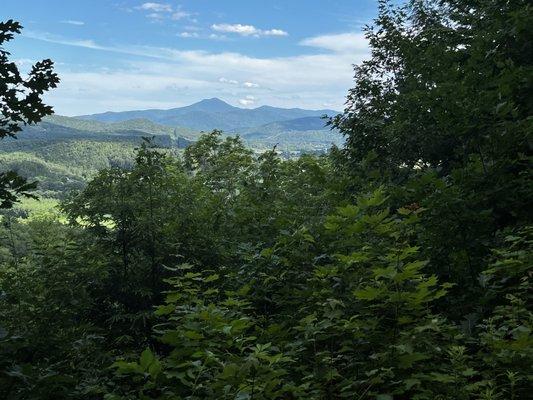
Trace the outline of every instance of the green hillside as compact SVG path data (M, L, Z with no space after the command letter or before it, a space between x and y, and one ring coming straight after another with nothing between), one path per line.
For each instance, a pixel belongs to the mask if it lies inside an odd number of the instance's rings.
M135 119L109 123L55 115L44 118L38 125L26 126L17 139L8 138L2 141L0 149L1 171L14 170L31 181L39 181L39 193L48 197L61 198L69 191L74 189L79 190L100 170L114 166L127 167L132 164L134 151L143 141L143 137L152 137L153 144L172 152L176 152L186 147L198 139L201 133L193 129L178 126L172 127L159 124L146 119ZM307 152L323 152L332 144L341 145L343 141L341 133L322 128L325 122L319 117L306 117L301 119L276 122L253 128L229 131L222 136L241 135L246 146L261 152L277 146L278 150L291 155Z
M132 164L135 151L143 142L143 137L151 137L153 144L172 152L186 147L198 137L199 133L187 128L179 127L173 128L156 124L147 120L134 120L108 124L96 121L89 121L57 115L45 117L38 125L26 126L16 139L7 138L0 143L0 171L14 170L30 181L39 181L37 193L45 197L62 198L71 190L80 190L99 170L111 167L119 167L126 168Z
M87 120L56 115L43 118L43 122L52 124L58 126L75 129L80 131L104 133L121 133L134 131L144 133L148 135L158 135L181 136L190 139L198 138L198 131L189 128L181 127L171 127L158 124L146 119L141 118L112 123L106 123L93 120Z
M137 145L133 143L84 140L72 140L68 141L34 142L29 143L22 141L18 144L18 150L6 149L2 148L0 152L0 163L2 171L13 170L29 180L39 182L38 193L46 197L61 198L71 190L78 190L101 169L116 166L126 167L132 164L134 152Z

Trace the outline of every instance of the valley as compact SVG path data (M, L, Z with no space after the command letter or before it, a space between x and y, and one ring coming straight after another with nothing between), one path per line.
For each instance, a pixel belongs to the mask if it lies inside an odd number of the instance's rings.
M342 146L343 140L341 133L326 126L326 117L332 117L337 113L332 110L322 110L286 109L266 106L250 109L234 107L215 97L184 107L167 110L140 110L69 117L57 115L48 116L39 124L24 127L23 131L16 139L8 138L0 143L0 161L2 170L14 170L29 180L39 182L38 193L48 198L63 198L70 190L79 190L100 170L114 166L129 167L132 163L135 149L141 144L144 138L151 138L152 144L172 153L178 153L195 141L205 132L217 129L223 130L223 136L239 136L247 146L259 154L274 147L282 157L288 158L298 156L303 153L325 153L333 145Z

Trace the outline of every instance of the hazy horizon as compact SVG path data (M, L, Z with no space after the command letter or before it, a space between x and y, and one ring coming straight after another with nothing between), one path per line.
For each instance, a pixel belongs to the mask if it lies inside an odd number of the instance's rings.
M61 115L69 117L78 117L86 115L100 114L111 113L117 113L133 111L139 111L162 110L169 110L191 106L195 105L199 103L213 101L213 100L222 102L239 109L248 109L250 110L259 109L262 107L274 107L268 104L249 107L244 107L240 104L234 105L224 99L216 97L211 98L203 98L186 105L159 109L155 108L145 109L128 109L113 111L105 111L100 113L86 114L70 115L66 115L60 114L56 112L55 115ZM337 110L329 108L323 108L319 109L313 109L308 111L333 111L339 114L340 110ZM275 107L282 109L302 109L304 108L298 107Z

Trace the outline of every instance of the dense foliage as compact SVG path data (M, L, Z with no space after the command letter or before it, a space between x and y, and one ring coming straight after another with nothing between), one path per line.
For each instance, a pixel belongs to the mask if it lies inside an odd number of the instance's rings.
M380 399L523 399L531 392L533 356L531 292L533 230L531 216L531 76L531 7L527 1L493 1L445 0L437 2L415 1L399 8L382 1L379 16L367 32L373 51L371 59L356 68L356 86L350 91L345 113L330 122L347 135L346 147L332 149L328 155L284 160L273 150L256 155L237 138L223 137L218 130L205 135L177 156L147 141L137 149L132 165L117 165L101 170L82 191L72 193L61 205L59 215L20 216L13 210L2 215L0 239L0 394L7 399Z
M12 20L0 23L0 140L10 137L16 138L16 134L22 130L21 126L28 124L39 122L43 117L52 113L52 107L44 104L41 97L45 91L56 87L59 80L57 75L53 71L53 62L48 59L35 63L26 78L22 77L15 62L10 62L8 57L10 53L3 48L4 44L13 39L15 33L20 33L22 27L19 23ZM16 202L19 196L30 196L29 192L35 188L35 184L27 180L12 170L0 170L0 208L9 209Z
M20 175L38 183L38 187L31 193L50 198L63 199L71 190L81 190L100 170L114 166L130 167L134 161L135 148L139 146L134 142L122 142L83 140L59 141L44 140L36 142L26 143L24 139L19 139L10 150L11 143L7 142L0 154L1 169L8 171L15 171Z

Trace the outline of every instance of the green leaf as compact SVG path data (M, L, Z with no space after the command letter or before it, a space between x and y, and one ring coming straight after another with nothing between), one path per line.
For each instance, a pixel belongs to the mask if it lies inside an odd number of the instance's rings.
M130 374L132 373L141 374L145 371L144 370L140 365L134 362L118 361L117 361L110 366L117 369L119 373L124 374Z
M383 292L379 289L374 287L367 286L369 287L363 288L365 289L356 290L353 292L356 298L362 300L373 300L380 296L381 292Z
M339 207L337 210L337 214L344 217L348 218L352 218L356 217L359 213L360 212L359 207L358 207L354 205L348 205L344 207Z
M221 379L225 379L236 376L240 369L238 365L233 363L231 364L227 364L220 375Z
M207 283L215 281L219 279L219 275L217 274L213 274L209 276L204 279L204 282Z
M170 314L175 310L176 306L173 304L166 304L168 305L158 306L154 313L157 316L161 316Z
M155 358L152 352L149 348L147 348L141 353L140 362L140 366L145 370L147 370L150 365L154 362Z
M161 337L161 342L167 344L171 345L176 346L183 342L183 337L181 333L182 332L174 331L169 331L164 333Z
M151 377L155 379L156 379L162 369L161 362L160 364L159 360L155 359L150 365L148 369L148 371Z
M199 340L204 338L204 336L202 334L195 331L185 331L183 335L188 338L192 340Z

